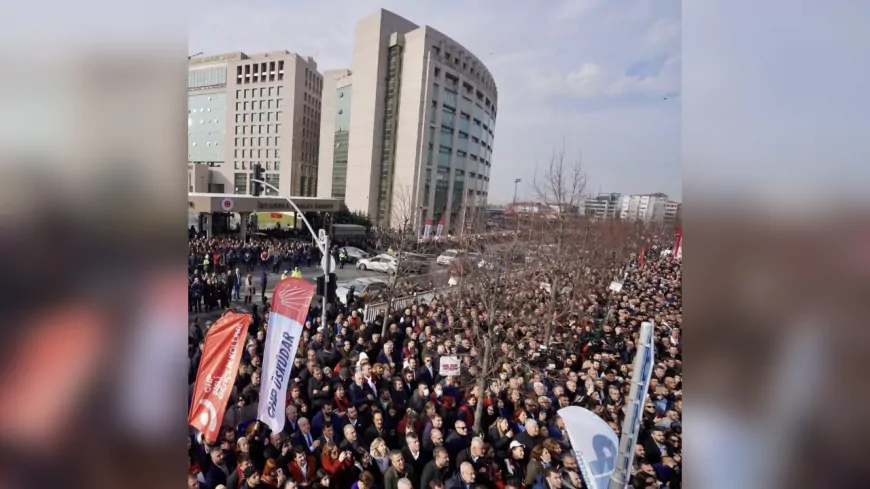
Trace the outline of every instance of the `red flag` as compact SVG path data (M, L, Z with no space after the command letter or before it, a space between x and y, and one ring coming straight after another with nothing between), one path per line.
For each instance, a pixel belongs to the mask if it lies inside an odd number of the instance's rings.
M207 441L216 441L228 402L228 398L234 385L243 351L246 334L252 318L250 314L227 312L213 324L206 336L201 361L196 379L188 421L189 425L199 430Z
M673 252L674 257L678 257L681 255L682 241L682 228L676 228L675 235L675 243L674 247Z
M638 264L641 265L642 265L645 257L645 246L643 246L638 257Z

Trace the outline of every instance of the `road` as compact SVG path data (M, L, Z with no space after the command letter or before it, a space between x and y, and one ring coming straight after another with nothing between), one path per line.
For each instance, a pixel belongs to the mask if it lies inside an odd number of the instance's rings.
M336 276L339 287L355 279L362 277L374 277L386 279L387 275L381 272L363 271L356 268L355 264L346 264L344 269L339 268L334 271ZM437 265L433 258L430 263L430 274L403 277L407 281L419 280L436 282L443 279L446 283L447 273L447 268ZM317 277L322 276L322 269L318 266L301 268L303 278L312 283L316 283ZM270 298L275 285L280 281L281 273L272 273L270 268L267 275L267 284L266 297ZM189 313L189 320L198 317L202 320L213 320L221 315L221 311L216 310L208 313ZM252 273L258 293L254 298L254 302L259 304L262 300L259 294L260 278L260 269L259 267ZM241 312L250 312L250 307L244 305L242 301L232 301L232 306Z

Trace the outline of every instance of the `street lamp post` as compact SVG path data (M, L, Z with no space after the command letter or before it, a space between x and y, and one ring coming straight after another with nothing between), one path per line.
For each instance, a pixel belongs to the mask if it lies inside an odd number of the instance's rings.
M516 179L515 180L515 191L513 201L514 204L516 204L517 200L517 194L518 184L521 183L522 179L518 178Z
M292 206L309 231L314 241L321 251L323 256L324 289L323 292L321 319L327 345L324 346L329 347L330 337L330 329L327 324L327 296L330 268L331 263L329 249L329 233L324 229L323 236L319 236L314 230L304 215L292 199L286 196L283 196L288 203ZM280 192L276 186L259 179L251 179L252 182L256 182L273 191L280 196Z

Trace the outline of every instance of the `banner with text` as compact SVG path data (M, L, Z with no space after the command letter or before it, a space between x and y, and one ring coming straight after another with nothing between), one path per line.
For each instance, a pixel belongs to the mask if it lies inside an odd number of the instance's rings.
M258 419L265 423L273 432L282 432L285 422L285 412L287 387L290 380L290 371L297 351L303 328L315 290L315 285L301 278L290 278L279 281L273 292L272 304L268 325L265 348L262 360L262 373L259 397Z
M228 402L228 398L233 388L244 349L244 343L252 317L250 314L227 312L213 324L206 335L200 364L196 378L188 421L189 425L199 430L207 441L216 441Z
M439 373L444 376L456 376L460 375L461 366L460 365L461 363L459 357L442 356L440 358Z
M616 466L618 450L618 439L615 433L602 418L588 410L578 406L569 406L558 411L558 415L562 418L583 479L589 489L606 489Z

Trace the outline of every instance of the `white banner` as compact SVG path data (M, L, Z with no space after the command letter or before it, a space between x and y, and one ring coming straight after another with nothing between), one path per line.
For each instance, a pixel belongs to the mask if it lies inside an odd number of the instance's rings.
M631 381L631 388L626 401L626 416L623 423L619 450L620 452L616 470L613 477L614 484L624 488L631 476L630 470L633 462L634 450L638 435L646 397L647 397L654 363L654 328L651 322L642 322L640 330L640 336L638 340Z
M460 375L461 365L460 359L457 357L442 356L440 359L439 373L443 376L456 376Z
M618 440L616 434L604 420L590 411L578 406L569 406L558 411L558 415L563 419L571 444L575 456L579 465L582 477L589 489L606 489L608 485L616 464L618 449Z
M423 235L423 239L427 239L430 237L431 231L431 226L432 228L431 222L427 220L425 224Z
M262 371L257 418L268 426L274 432L282 432L285 422L285 412L287 387L290 381L290 373L301 336L305 319L314 293L314 285L301 279L289 278L280 281L273 293L273 304L270 313L265 348L262 360Z
M287 388L290 380L290 373L301 336L303 325L291 319L273 312L270 315L265 349L262 361L262 372L259 403L258 408L258 419L262 421L274 432L282 432L285 421L285 408Z

